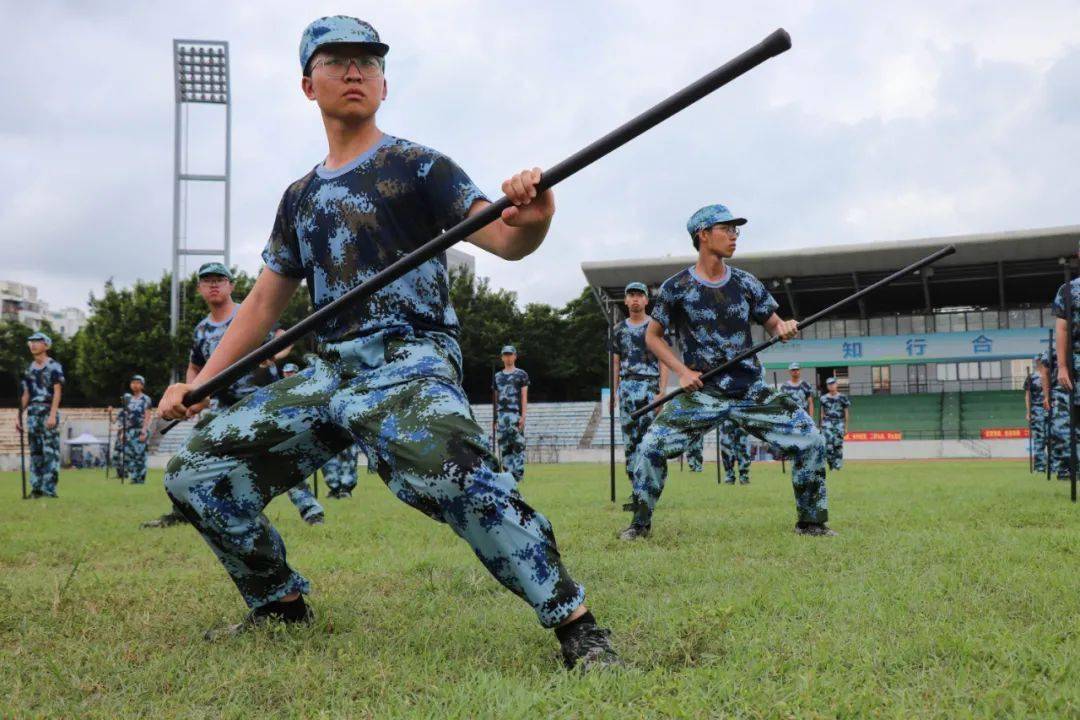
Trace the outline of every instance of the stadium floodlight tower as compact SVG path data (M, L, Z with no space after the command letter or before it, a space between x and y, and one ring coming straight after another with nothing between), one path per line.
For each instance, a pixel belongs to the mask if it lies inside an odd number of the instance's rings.
M229 265L230 243L230 182L231 128L231 99L228 43L223 41L189 40L173 39L175 103L174 139L174 172L172 270L170 300L170 334L176 335L179 325L179 278L181 257L187 255L220 256L225 265ZM181 222L186 227L187 217L182 218L181 195L182 182L219 182L223 184L224 198L224 217L223 242L221 248L193 248L181 247ZM202 104L223 106L225 113L224 161L222 174L203 174L189 173L182 165L182 157L186 157L188 140L187 126L182 112L185 104Z

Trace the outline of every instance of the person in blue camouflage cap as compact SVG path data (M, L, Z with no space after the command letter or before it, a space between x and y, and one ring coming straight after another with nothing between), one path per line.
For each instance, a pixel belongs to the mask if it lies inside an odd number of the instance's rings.
M22 376L20 406L26 415L25 424L30 461L31 494L27 498L56 498L60 466L60 439L59 428L61 417L59 410L65 377L62 365L47 354L53 342L46 333L36 332L27 337L28 346L33 359ZM22 433L24 426L21 412L16 422L16 431Z
M749 437L740 424L728 418L721 425L721 451L725 474L725 484L736 484L736 472L739 484L745 485L750 484L751 451Z
M789 380L784 382L779 389L794 398L803 409L813 418L815 414L814 405L814 389L812 385L801 378L801 365L797 362L791 362L788 367L789 375Z
M244 622L210 636L230 635L267 622L310 622L312 614L304 599L310 582L287 563L284 541L262 512L267 503L355 442L364 449L387 486L402 501L438 521L466 542L495 579L530 604L542 625L555 630L566 665L586 668L618 662L608 635L584 605L584 590L564 567L550 522L524 500L511 473L499 471L462 388L458 319L450 303L446 258L442 253L323 323L318 330L319 358L296 375L262 388L198 428L166 470L167 492L215 552L251 610ZM167 389L160 406L164 418L195 415L206 403L185 407L182 398L192 382L203 383L258 345L303 280L315 309L323 307L437 235L490 204L460 166L438 151L382 132L375 115L387 95L384 56L387 48L370 25L350 17L319 18L305 31L300 50L303 92L320 108L329 149L325 159L285 190L263 257L265 266L222 343L196 377ZM498 220L476 231L467 240L500 257L516 261L538 249L554 215L554 193L537 189L542 172L535 167L510 177L501 187L511 202Z
M131 392L124 395L124 405L120 410L120 418L121 424L117 441L119 447L123 448L121 477L126 477L131 484L144 484L147 472L147 444L154 406L150 397L144 393L145 381L143 375L136 374L131 379L129 385Z
M502 467L511 473L519 483L523 479L526 461L526 441L525 434L529 379L527 372L516 366L517 353L515 346L507 345L500 350L503 369L495 372L492 381L492 389L495 402L496 418L496 436Z
M699 435L690 441L685 453L688 468L690 472L701 473L704 469L704 435Z
M750 322L758 322L772 335L786 341L797 335L797 323L777 316L778 304L759 280L749 273L727 265L725 261L733 256L744 218L735 217L724 205L711 205L694 212L686 226L698 255L697 262L664 281L655 300L646 339L649 349L676 374L685 393L668 402L643 439L633 467L636 494L641 500L631 525L619 534L621 539L630 541L650 535L654 513L666 480L666 460L684 452L693 438L730 419L758 438L793 457L792 477L797 515L795 531L803 535L835 535L826 524L828 516L824 460L824 441L809 415L792 398L765 384L759 359L752 356L704 382L699 376L752 346ZM680 359L665 340L665 333L674 333L684 356Z
M843 451L846 429L849 423L851 402L847 396L839 392L836 378L830 376L826 381L827 392L820 397L821 409L821 428L826 444L826 462L829 469L838 470L843 467Z
M1070 398L1073 405L1080 405L1080 393L1074 391L1073 384L1080 366L1080 277L1060 286L1055 294L1052 309L1055 320L1054 342L1052 362L1056 360L1056 375L1052 392L1054 406L1051 418L1052 438L1052 463L1059 479L1067 480L1070 473ZM1072 315L1072 335L1070 338L1067 318ZM1074 461L1080 469L1080 457ZM1072 361L1070 368L1069 356L1070 352ZM1073 432L1077 432L1079 428L1073 428ZM1080 452L1080 442L1076 447Z
M1032 369L1025 379L1023 387L1027 422L1029 427L1029 441L1033 462L1033 470L1039 473L1046 472L1047 454L1047 412L1044 406L1044 387L1039 367L1044 363L1043 354L1034 355Z
M209 314L195 326L186 378L189 383L197 376L215 352L238 314L240 305L232 299L233 281L231 272L222 262L207 262L198 269L198 292L209 308ZM275 360L286 358L291 350L289 346L261 364L253 371L242 376L231 385L214 396L202 422L208 422L215 414L232 406L261 388L279 379ZM288 497L304 521L310 525L322 525L325 521L325 511L314 495L305 479L288 490ZM186 521L185 515L174 505L173 511L153 521L143 523L142 527L165 527ZM262 338L263 343L273 339L281 330L270 330Z
M622 509L631 512L636 508L637 499L632 490L633 482L630 468L637 449L656 413L647 413L636 420L630 416L633 412L659 398L662 388L666 387L668 371L645 346L645 331L651 319L646 313L648 302L648 288L644 283L635 281L627 284L624 289L624 301L628 317L616 326L613 333L613 356L615 380L615 392L619 402L619 415L624 441L626 473L631 485L631 497Z

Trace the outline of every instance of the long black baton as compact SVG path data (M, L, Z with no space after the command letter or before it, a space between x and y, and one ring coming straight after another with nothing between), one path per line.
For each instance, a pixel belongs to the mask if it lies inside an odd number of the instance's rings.
M344 295L319 309L274 339L249 353L209 380L185 393L183 400L184 406L191 406L226 388L261 362L315 330L325 322L340 315L347 307L376 292L499 218L502 212L512 206L512 202L505 196L396 261ZM791 48L791 38L785 30L779 28L756 45L567 158L543 172L537 187L538 193L549 189L716 90L768 60ZM176 425L178 420L162 429L163 434Z
M800 330L813 324L844 306L858 300L866 295L891 283L904 276L920 269L956 252L955 246L949 245L932 254L868 286L799 322L798 326ZM726 370L742 360L759 354L781 340L778 335L760 343L734 356L720 365L702 373L700 379L704 381ZM665 395L646 406L634 411L633 418L650 411L687 391L682 387Z
M1077 460L1076 453L1077 449L1076 426L1076 377L1074 357L1074 301L1072 283L1071 279L1065 284L1066 302L1066 363L1067 373L1071 381L1069 390L1068 405L1069 440L1068 444L1069 458L1068 466L1072 501L1077 502Z
M25 453L25 442L24 438L25 428L23 424L24 420L24 414L20 399L20 404L18 412L19 439L20 455L21 481L22 499L27 499L27 483Z

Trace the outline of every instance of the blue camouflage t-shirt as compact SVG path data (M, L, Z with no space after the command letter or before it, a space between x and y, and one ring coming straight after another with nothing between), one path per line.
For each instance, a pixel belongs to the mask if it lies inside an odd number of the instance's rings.
M1032 406L1041 405L1043 401L1043 388L1041 376L1037 373L1032 373L1025 379L1024 390L1030 391L1030 401Z
M29 404L40 404L51 405L53 399L54 385L58 384L63 385L65 381L64 371L61 364L53 358L48 358L43 366L38 366L35 361L30 363L22 379L22 384L29 397Z
M1066 292L1066 287L1071 287L1072 303L1072 314L1073 334L1072 338L1074 378L1076 372L1080 367L1080 277L1066 284L1062 284L1057 291L1052 306L1052 313L1056 318L1063 319L1067 318L1066 304L1068 299ZM1050 351L1056 353L1056 348Z
M710 282L698 277L692 266L664 281L654 303L651 317L676 337L683 351L683 362L691 369L702 372L717 366L752 346L750 321L762 324L778 309L778 304L758 279L747 272L728 266L724 278L717 282ZM740 396L761 378L762 368L756 356L741 361L726 372L710 379L706 385L717 389L729 396Z
M239 309L238 303L229 317L221 322L215 322L209 314L197 324L194 331L190 360L191 364L200 367L204 367L220 343ZM279 378L275 364L267 367L259 367L234 382L228 389L217 394L215 398L221 405L228 406L236 403L262 386L270 384ZM266 336L264 343L274 338L274 331Z
M495 373L493 381L493 387L497 394L497 407L499 414L521 414L521 389L529 385L529 378L527 373L518 367L509 372L501 370Z
M844 422L844 411L851 406L850 400L843 393L837 393L836 397L826 393L820 397L822 417L822 421L840 422Z
M146 414L153 408L152 399L144 392L141 396L137 397L133 394L125 394L124 421L124 426L128 429L136 429L141 430Z
M780 385L779 390L784 393L794 398L802 409L807 410L809 406L809 401L813 394L813 389L809 383L805 380L793 385L789 380Z
M486 198L464 171L445 155L410 141L384 134L375 146L341 168L329 171L321 164L285 190L263 258L267 267L288 278L305 279L314 308L321 308L465 218L474 202ZM450 303L445 254L440 254L323 325L318 332L320 341L332 343L378 332L436 331L456 335L459 321Z
M659 361L647 348L645 342L645 335L650 319L647 315L645 321L639 325L632 324L628 318L616 327L613 334L613 352L619 356L620 378L635 377L659 377L660 373Z

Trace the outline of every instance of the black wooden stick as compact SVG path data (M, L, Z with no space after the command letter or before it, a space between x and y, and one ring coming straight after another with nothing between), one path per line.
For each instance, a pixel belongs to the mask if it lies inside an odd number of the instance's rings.
M842 307L856 301L870 293L893 282L902 277L956 252L955 246L949 245L922 259L868 286L799 322L799 329L807 327L826 317ZM720 365L701 374L700 379L705 381L747 358L759 354L781 340L778 336L764 341L734 356ZM635 419L687 391L682 387L665 395L646 406L635 411L632 415Z
M513 205L505 196L385 268L341 297L327 304L277 337L249 353L203 384L189 390L183 398L184 406L190 406L227 388L261 362L309 334L359 300L371 295L499 218L503 210ZM551 188L726 84L791 47L791 38L785 30L779 28L756 45L567 158L544 171L537 188L538 192ZM175 422L162 430L162 434L175 426Z

